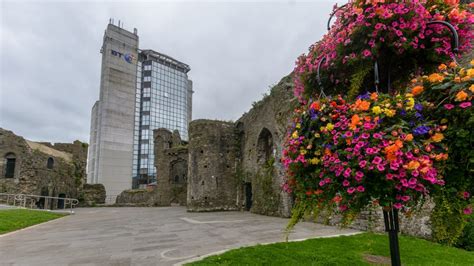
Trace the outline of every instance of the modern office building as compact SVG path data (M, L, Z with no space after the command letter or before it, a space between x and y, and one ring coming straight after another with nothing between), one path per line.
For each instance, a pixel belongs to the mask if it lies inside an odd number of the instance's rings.
M99 100L94 104L91 114L90 144L89 148L87 172L89 183L103 183L109 196L117 195L124 190L156 181L156 170L154 166L153 143L153 129L164 127L172 131L178 130L183 139L187 139L188 124L191 119L192 83L187 76L189 66L163 54L150 50L140 50L138 46L139 40L136 28L133 33L118 26L114 25L112 19L105 30L101 51L102 55L102 62Z
M156 172L161 169L155 169L154 164L153 130L159 128L166 128L172 131L178 130L182 139L187 141L188 137L188 124L191 119L192 101L192 82L188 79L187 74L190 69L189 66L170 57L152 50L142 50L139 55L139 59L137 71L137 82L135 113L135 126L134 143L133 166L133 188L137 188L141 185L156 182Z

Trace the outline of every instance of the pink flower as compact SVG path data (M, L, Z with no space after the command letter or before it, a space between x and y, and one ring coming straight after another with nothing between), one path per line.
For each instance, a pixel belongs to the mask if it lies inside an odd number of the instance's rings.
M406 201L410 200L410 196L402 196L401 199L403 202L407 202Z
M471 102L461 102L463 103L459 104L459 108L460 107L464 109L470 107L472 105Z
M470 193L466 191L464 191L463 194L464 199L468 199L470 197Z
M393 174L389 173L386 175L386 179L389 180L393 180Z
M347 210L349 208L345 205L340 205L339 208L340 212L341 210L342 212Z
M365 189L363 186L358 186L357 189L357 191L362 193L363 191L364 193Z
M363 56L368 57L372 55L372 53L367 49L366 49L362 52Z
M353 194L354 193L356 189L353 187L351 187L347 189L348 194Z
M342 185L346 187L350 185L350 182L348 180L344 180L342 184Z
M377 169L381 172L385 170L385 169L384 165L380 164L378 164L377 167Z
M363 168L367 165L367 161L365 160L363 160L359 162L359 166L362 168Z
M445 109L450 110L454 108L455 106L452 104L445 104L444 107Z
M373 159L372 163L375 164L380 164L382 162L382 158L378 156L377 156Z
M463 211L463 212L465 215L469 215L472 214L472 209L469 205L469 207L466 207Z
M400 203L396 203L392 205L394 206L393 207L397 209L401 209L402 208L402 204Z

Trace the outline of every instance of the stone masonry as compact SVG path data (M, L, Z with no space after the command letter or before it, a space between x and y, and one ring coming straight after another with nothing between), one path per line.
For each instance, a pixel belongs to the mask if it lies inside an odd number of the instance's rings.
M233 123L220 121L208 120L195 120L190 123L189 130L189 148L188 186L187 203L188 211L238 210L239 208L237 170L239 149L239 145L237 137L235 133L235 127Z
M85 182L85 171L87 148L87 144L77 141L73 143L57 143L57 144L33 142L16 135L13 132L0 128L0 156L2 156L0 163L0 193L21 194L37 195L58 197L79 198L83 195L82 188ZM57 208L60 203L56 201L49 201L43 199L35 203L40 207Z

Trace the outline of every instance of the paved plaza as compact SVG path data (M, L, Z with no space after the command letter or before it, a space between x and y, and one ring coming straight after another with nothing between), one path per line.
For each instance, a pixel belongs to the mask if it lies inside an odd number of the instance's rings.
M247 212L228 212L188 213L184 207L162 207L160 208L86 208L76 209L76 214L4 236L0 236L0 265L172 265L221 250L263 243L284 241L283 231L289 219L258 215ZM297 225L294 232L290 236L290 240L354 233L358 231L347 229L341 230L337 228L304 222Z

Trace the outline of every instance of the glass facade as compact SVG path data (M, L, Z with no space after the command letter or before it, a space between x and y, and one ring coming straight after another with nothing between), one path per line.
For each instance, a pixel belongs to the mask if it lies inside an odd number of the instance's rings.
M191 117L191 96L192 92L191 83L187 76L187 72L190 70L188 66L162 54L148 50L141 54L137 69L136 103L133 163L133 187L137 188L145 184L156 182L156 174L157 170L154 166L154 158L153 129L165 128L171 131L178 130L182 139L187 141L188 137L188 124Z

